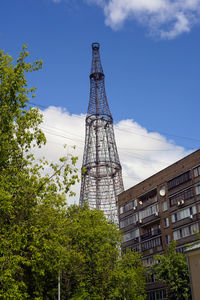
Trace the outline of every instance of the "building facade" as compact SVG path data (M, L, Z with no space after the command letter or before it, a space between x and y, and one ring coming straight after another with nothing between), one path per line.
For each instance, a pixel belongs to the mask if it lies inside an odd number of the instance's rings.
M147 267L155 263L154 258L154 254L163 254L172 240L176 240L177 247L177 251L184 252L187 244L197 240L195 233L200 231L200 149L154 175L120 194L118 198L119 212L119 226L123 233L122 244L122 250L125 250L127 247L143 253L143 264ZM148 300L156 300L167 299L167 293L165 287L161 284L155 281L154 276L147 276L147 286Z

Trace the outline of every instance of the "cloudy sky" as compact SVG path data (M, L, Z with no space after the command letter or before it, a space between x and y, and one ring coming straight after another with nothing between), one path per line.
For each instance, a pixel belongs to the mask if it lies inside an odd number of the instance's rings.
M89 99L89 75L91 63L91 42L98 41L101 45L101 57L105 75L107 97L114 120L115 134L123 170L124 186L128 188L199 148L200 140L199 126L200 94L200 43L199 39L200 21L200 0L2 0L0 4L1 13L0 28L0 40L1 48L16 58L23 44L28 43L32 60L43 58L43 69L36 73L28 75L29 84L38 87L37 96L33 103L40 108L44 115L44 123L42 127L46 134L48 142L46 147L36 156L46 155L50 161L55 161L67 152L63 148L63 143L68 145L67 151L73 152L71 146L76 145L75 154L79 156L78 168L80 168L82 159L84 142L84 121ZM71 201L77 201L79 197L79 186L76 185L77 197Z

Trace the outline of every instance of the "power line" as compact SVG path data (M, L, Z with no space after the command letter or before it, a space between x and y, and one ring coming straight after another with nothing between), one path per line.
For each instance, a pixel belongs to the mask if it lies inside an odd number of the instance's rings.
M126 129L118 128L116 125L115 129L123 132L127 132L127 133L144 137L150 139L154 140L163 141L163 139L156 138L149 136L142 134L144 135L134 132L132 128L131 131ZM183 139L189 140L197 142L200 142L200 139L195 138L171 134L172 133L161 132L161 134L178 138ZM29 102L29 104L40 107L44 109L48 109L48 106L40 105L41 104L36 104L32 102ZM86 116L81 116L77 115L73 114L75 115L69 115L83 120L85 117ZM162 149L162 151L174 151L171 149L165 149L167 150ZM145 150L148 151L161 151L159 150ZM130 129L131 127L127 125ZM152 133L154 132L151 129ZM56 107L55 105L54 107ZM151 135L151 132L150 133Z
M170 151L174 151L174 149L143 149L133 148L129 148L117 147L121 149L121 150L125 150L130 151L128 150L135 151L146 151L150 152L151 150L151 152L160 151L158 152L162 151L160 152L164 151L162 152ZM46 124L43 124L44 126L54 129L54 130L66 133L69 133L71 135L76 136L80 138L82 138L82 136L75 134L65 130L65 131L56 127L50 126ZM82 143L82 140L79 141ZM41 127L45 129L45 128L41 126Z
M57 131L59 131L65 133L69 133L70 135L77 136L77 137L82 139L82 136L75 134L65 130L63 130L59 128L48 125L43 123L44 124L40 127L45 126L51 128ZM42 128L46 129L44 127Z
M152 162L156 163L154 162L160 163L165 165L169 165L169 163L167 162L156 160L149 159L138 156L135 156L137 155L131 153L130 156L132 156L134 158L146 161ZM60 137L74 141L73 139L65 137L65 136L55 134L51 132L47 131L48 132L46 133L51 135ZM53 143L57 145L57 144L62 145L58 143L56 143L58 142L48 141L49 142ZM84 149L76 145L76 147L82 150ZM73 147L75 145L68 145ZM121 149L119 146L118 149ZM83 141L82 144L84 144Z
M41 128L43 128L46 132L47 130L47 133L58 137L62 137L62 138L74 141L77 139L74 139L67 137L63 135L57 134L55 134L51 132L47 129L45 129L45 128L41 126ZM83 144L84 144L83 141L79 140L76 140L79 142Z
M182 136L176 135L169 133L160 132L158 133L162 134L178 138L190 140L196 141L200 142L200 139L189 137ZM133 132L133 130L130 131L125 129L119 128L116 127L116 130L124 131L130 133L141 136L152 139L156 140L161 141L162 139L152 137L136 133L137 132ZM150 134L153 134L154 132L153 130L149 130L152 131L148 133ZM130 128L132 127L130 126L126 126Z

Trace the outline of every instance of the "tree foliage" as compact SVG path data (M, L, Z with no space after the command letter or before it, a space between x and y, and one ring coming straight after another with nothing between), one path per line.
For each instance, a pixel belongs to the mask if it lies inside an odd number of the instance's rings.
M116 268L115 279L114 283L115 291L112 299L141 300L146 299L146 284L145 277L146 271L142 264L141 255L137 252L132 252L129 248L118 261L118 268ZM121 295L125 295L123 299Z
M63 281L65 278L65 285L68 289L67 294L69 295L67 299L96 300L111 299L115 300L120 299L134 299L141 300L145 299L145 279L144 275L145 271L142 265L140 254L129 251L121 257L120 254L120 248L121 236L116 225L108 223L102 212L98 210L90 210L86 207L83 208L74 206L68 209L67 218L71 220L71 224L68 228L67 234L71 241L71 249L75 256L78 255L77 260L69 260L73 262L73 269L69 265L63 274Z
M32 63L26 62L29 54L25 45L15 65L12 58L1 50L0 55L0 299L6 300L17 299L52 300L57 298L57 287L58 273L61 277L61 299L97 299L136 299L141 300L145 299L144 290L144 270L139 255L133 252L128 252L121 258L120 253L120 246L121 237L116 225L107 222L102 212L95 210L89 210L87 206L83 207L66 207L66 197L73 195L70 187L78 181L77 170L75 166L77 158L69 155L60 159L57 164L49 163L45 160L36 161L32 149L37 146L39 148L47 142L40 128L42 121L42 116L37 108L30 107L29 102L31 97L35 95L35 88L29 88L26 78L26 73L39 70L43 62L39 61ZM52 171L44 176L44 170L47 165Z
M170 299L175 300L187 300L191 299L191 295L189 275L187 262L184 254L175 251L176 247L176 242L172 241L167 249L166 254L162 255L156 255L155 258L158 262L157 264L153 266L152 270L154 274L156 274L157 279L161 282L167 284L169 293Z
M32 148L36 146L41 147L46 141L45 137L39 126L42 121L42 116L37 108L29 108L30 97L34 96L35 88L29 88L25 77L25 73L38 70L43 62L39 61L32 64L25 61L29 54L24 45L15 66L12 58L1 50L0 55L0 169L0 299L45 299L50 291L45 291L46 285L45 280L48 276L51 282L66 260L68 254L66 250L67 244L67 238L65 231L67 225L66 212L66 192L70 193L70 186L78 180L75 165L77 158L72 156L61 158L58 164L49 164L52 170L51 174L40 176L47 162L43 160L37 162L31 152Z

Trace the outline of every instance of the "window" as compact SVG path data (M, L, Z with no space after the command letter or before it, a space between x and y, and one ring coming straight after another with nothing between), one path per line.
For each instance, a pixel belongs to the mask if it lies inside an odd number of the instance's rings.
M144 239L150 238L156 235L159 235L161 232L160 228L160 224L158 225L156 225L143 229L143 231L141 235L141 240L146 240Z
M180 228L181 235L183 238L189 236L190 234L190 227L186 227L181 229Z
M133 202L127 202L129 203L125 204L124 208L124 212L126 212L132 209L133 207Z
M120 213L121 215L124 211L124 206L121 206L120 209Z
M137 207L137 199L134 199L133 202L133 207Z
M161 300L168 299L167 297L167 293L166 289L164 289L162 290L152 291L147 293L147 300Z
M139 229L134 229L136 230L133 230L127 233L123 234L122 238L122 242L126 242L130 240L135 239L139 237Z
M137 199L134 199L130 201L123 206L123 209L121 206L120 209L120 213L127 212L128 211L132 209L137 206ZM121 208L122 208L122 212L121 212Z
M167 201L163 201L165 202L162 202L162 210L163 212L167 210L168 209L167 205Z
M165 228L169 226L169 219L168 218L164 218L164 226Z
M150 206L139 212L139 219L143 219L152 215L159 212L159 209L158 204L153 204L155 205Z
M171 218L172 216L172 223L174 223L188 217L192 216L197 213L196 209L196 205L193 205L193 206L186 208L177 212L173 214L172 214Z
M169 198L170 202L170 206L174 206L181 202L183 199L184 201L193 197L194 195L192 186L191 188L187 189L182 192L180 192L170 197Z
M199 195L200 193L200 185L199 185L195 187L195 191L196 195Z
M170 235L165 235L166 244L169 245L171 241L171 239Z
M194 177L196 177L200 175L200 166L199 166L193 169L194 174Z
M151 265L154 265L156 262L154 258L154 256L150 256L150 257L143 259L143 264L146 268L147 267Z
M157 281L155 274L148 273L146 276L146 283L153 283Z
M191 178L191 176L190 171L189 171L185 172L185 173L178 176L169 181L168 182L168 190L169 190L176 187L177 186L178 186L190 180Z
M157 201L157 191L155 190L153 191L152 191L145 195L140 197L138 200L144 202L149 201L147 200L151 200L152 203Z
M184 252L186 248L186 246L182 246L182 247L177 248L175 251L179 253L184 253Z
M173 232L173 234L174 240L178 240L178 239L186 237L191 235L195 233L195 231L199 232L199 228L198 223L197 223L190 225L186 227L183 227Z
M178 230L173 232L173 236L174 240L177 240L181 238L180 231L181 230Z
M145 251L149 249L154 248L158 246L162 245L161 237L157 237L157 238L152 239L148 241L142 243L142 251Z
M138 220L138 214L135 214L131 216L126 218L127 219L120 220L120 228L123 228L130 225L131 224L136 223Z

